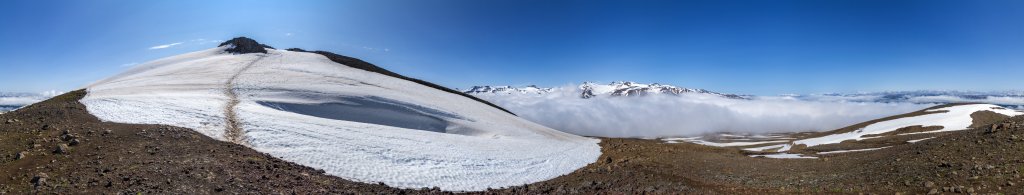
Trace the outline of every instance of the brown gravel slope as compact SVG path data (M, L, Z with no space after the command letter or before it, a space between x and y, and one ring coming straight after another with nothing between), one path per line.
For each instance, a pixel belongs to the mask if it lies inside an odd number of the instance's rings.
M822 194L893 193L953 193L958 192L1024 194L1024 180L1019 176L1024 168L1024 117L1015 117L976 129L949 133L915 144L900 145L881 150L836 154L817 159L776 159L752 158L736 148L718 148L686 143L667 144L657 140L627 139L602 139L603 154L598 161L567 175L544 182L472 194L777 194L800 193ZM317 170L283 161L236 144L214 140L188 129L156 125L134 125L100 122L77 102L86 92L77 91L0 116L0 177L0 194L56 193L61 194L137 194L211 194L215 193L246 194L431 194L451 193L429 190L403 190L380 185L354 182L326 175Z

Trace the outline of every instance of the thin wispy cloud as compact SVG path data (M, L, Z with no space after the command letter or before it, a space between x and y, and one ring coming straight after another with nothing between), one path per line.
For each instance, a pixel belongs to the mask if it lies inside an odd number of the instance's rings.
M377 48L365 46L363 46L360 48L367 50L377 52L388 52L391 50L388 48Z
M201 38L199 39L194 39L189 41L188 43L191 44L196 44L201 45L213 43L219 43L224 41L219 39L209 40Z
M130 62L132 63L127 63L119 65L122 67L129 67L134 66L140 63L137 62Z
M154 46L149 48L149 50L164 49L177 46L184 45L202 45L214 43L218 43L223 42L223 40L217 39L210 40L208 39L203 38L199 38L197 39L193 39L181 42L177 42L168 44Z
M292 33L288 32L290 33L285 33L285 36L293 36L293 33Z
M168 48L182 44L184 43L182 42L175 42L177 43L173 43L167 44L154 46L149 48L151 50L160 49L164 49Z

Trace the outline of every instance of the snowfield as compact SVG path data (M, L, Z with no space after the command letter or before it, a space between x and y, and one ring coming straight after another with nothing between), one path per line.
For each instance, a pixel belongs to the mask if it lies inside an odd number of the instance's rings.
M771 143L775 143L790 142L785 140L760 141L746 142L727 142L723 143L701 140L702 137L690 137L686 138L663 138L662 140L668 143L678 143L678 141L681 141L703 145L715 147L728 147L745 146L758 145Z
M727 134L719 134L725 142L718 142L706 140L702 137L666 138L661 139L667 143L675 143L684 142L717 147L737 147L744 151L773 153L771 154L764 154L748 155L752 157L779 158L816 158L812 156L806 156L799 154L787 153L795 146L803 144L809 147L820 145L840 143L847 140L860 140L876 138L881 136L864 137L868 135L879 134L896 131L901 128L913 126L941 126L941 129L921 132L914 132L898 134L893 136L932 133L951 131L965 130L974 123L972 113L983 111L989 111L1011 117L1024 114L1023 112L989 104L967 104L924 110L931 113L914 116L898 118L869 124L863 128L849 132L799 139L790 138L785 136L743 136ZM892 146L873 148L864 148L818 152L816 155L825 155L841 153L870 151L884 149ZM910 144L934 138L930 137L905 141Z
M785 159L815 159L818 157L810 156L806 156L799 154L779 153L778 154L774 154L756 155L748 155L751 157L762 157L766 158Z
M226 46L163 59L140 65L122 74L100 81L88 87L88 95L81 101L91 113L105 121L139 124L162 124L190 128L216 139L236 142L285 160L324 170L329 174L356 181L371 183L382 182L390 186L405 188L437 187L453 191L473 191L527 184L546 180L569 173L597 160L600 155L599 140L572 135L536 124L460 95L449 93L408 81L338 64L319 54L268 49L268 54L256 53L236 55L224 52ZM229 132L234 125L242 132L237 142Z
M905 133L910 134L930 133L961 130L965 130L973 123L973 119L970 115L975 112L984 111L990 111L1009 116L1014 116L1024 114L1022 112L1004 108L996 105L988 104L971 104L967 105L960 105L942 108L927 110L929 112L942 112L917 116L900 118L871 124L861 129L851 132L835 134L819 137L794 141L794 145L804 144L809 147L819 145L839 143L846 140L860 140L867 139L864 135L887 133L904 127L917 126L929 127L930 126L941 126L942 129L932 131L911 133Z

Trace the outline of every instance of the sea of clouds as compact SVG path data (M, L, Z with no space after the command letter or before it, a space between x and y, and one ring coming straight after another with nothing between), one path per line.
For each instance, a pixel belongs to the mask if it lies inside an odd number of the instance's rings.
M757 134L787 132L822 131L835 129L869 120L923 109L937 104L856 102L830 99L819 99L811 100L787 96L761 96L748 99L731 99L708 94L656 95L625 97L615 97L603 96L587 99L580 98L578 89L574 86L558 87L552 93L544 94L491 95L485 94L476 95L482 98L508 109L522 117L558 130L584 136L649 138L687 136L724 132Z
M4 112L8 111L27 105L31 104L51 98L57 95L62 94L62 92L52 91L46 91L48 92L34 93L12 93L0 92L0 112Z

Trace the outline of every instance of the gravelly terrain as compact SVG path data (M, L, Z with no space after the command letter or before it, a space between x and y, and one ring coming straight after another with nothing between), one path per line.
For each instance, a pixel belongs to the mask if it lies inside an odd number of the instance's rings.
M776 159L754 158L735 148L718 148L686 143L667 144L659 140L625 139L603 139L601 144L604 153L600 160L570 174L544 182L477 193L486 194L564 194L575 193L680 194L871 193L890 194L898 192L915 194L936 193L989 193L1024 194L1020 175L1024 167L1024 117L1015 117L971 130L949 133L914 144L904 144L881 150L826 155L818 159ZM76 194L82 193L165 194L208 194L212 193L275 194L434 194L452 193L428 189L418 190L395 189L384 185L360 183L326 175L321 171L280 160L236 144L214 140L188 129L156 125L134 125L101 122L87 113L78 101L86 92L77 91L0 116L0 176L0 193L15 194L41 193Z

